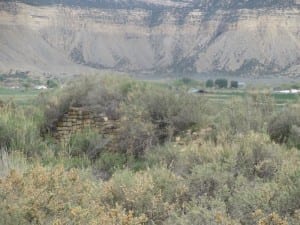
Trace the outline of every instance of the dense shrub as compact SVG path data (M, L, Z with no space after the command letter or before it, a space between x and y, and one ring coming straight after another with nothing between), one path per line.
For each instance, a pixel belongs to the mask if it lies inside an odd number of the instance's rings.
M268 124L270 120L270 116L274 114L274 101L269 94L258 94L254 93L243 97L235 98L231 99L225 106L222 111L218 115L215 122L220 132L226 132L227 135L236 135L243 134L247 133L251 131L260 132L265 132Z
M274 177L276 173L280 168L281 164L281 157L280 153L279 146L268 143L267 145L267 141L256 135L250 134L250 136L246 137L244 142L241 144L240 148L237 153L236 160L235 171L236 169L236 174L241 174L251 180L257 177L264 179L270 179Z
M30 156L41 153L45 147L45 143L42 142L39 131L39 126L42 120L42 116L40 111L33 107L29 109L26 109L18 107L11 107L10 105L6 105L1 109L0 126L0 148L10 152L14 150L18 150L21 151L27 155Z
M268 128L268 132L270 136L271 140L272 140L278 143L287 143L291 146L298 146L299 148L299 140L300 134L299 130L300 126L300 114L299 110L295 109L286 109L288 110L284 110L275 116L273 118L269 123Z
M230 84L230 88L238 88L238 81L231 81Z
M177 214L173 213L164 224L169 225L191 225L189 224L197 225L201 225L205 224L214 225L224 224L237 225L241 225L238 220L235 220L230 217L227 212L226 206L223 202L216 199L210 199L203 197L201 203L193 203L187 206L187 213Z
M94 160L99 157L101 153L105 151L106 146L109 144L110 140L107 138L105 138L97 132L90 129L86 129L81 132L77 132L71 136L68 145L68 152L71 156L76 157L83 157L85 154L90 160Z
M103 152L98 159L94 162L93 167L93 171L96 176L102 178L100 179L106 180L110 178L113 173L117 170L123 169L128 161L128 157L125 155L121 153Z
M270 203L276 192L275 186L273 187L272 183L262 183L258 181L255 183L248 183L246 184L242 177L237 177L237 181L235 185L236 185L233 195L229 197L227 205L229 213L232 217L238 219L242 224L247 225L251 225L256 224L257 218L253 213L257 210L261 210L267 212L272 210Z
M222 171L218 171L218 169L215 164L211 164L207 163L208 164L196 166L192 169L192 173L189 177L189 184L190 188L189 193L190 194L195 198L202 198L203 196L212 197L216 197L217 193L221 190L219 189L225 188L227 184L226 183L228 179L230 179L226 173Z
M76 170L65 171L62 167L57 167L51 170L46 169L40 166L36 166L24 174L20 174L13 171L4 179L0 183L0 224L12 225L19 224L91 224L98 224L101 220L101 224L132 225L142 224L147 221L146 216L140 212L140 216L135 216L133 211L126 211L121 207L117 205L110 207L102 203L100 193L103 192L101 186L95 185L91 180L83 178L81 174Z
M166 133L162 135L162 139L164 136L168 137L172 136L177 133L193 127L194 126L202 126L206 123L205 119L207 115L208 108L204 97L200 96L192 96L184 92L176 92L157 86L147 86L144 90L138 91L134 93L133 102L129 102L141 108L142 117L146 120L150 120L151 122L159 127L160 131L165 131Z
M206 87L210 88L214 86L214 81L210 79L206 81Z
M299 152L295 153L296 152L289 152L290 156L289 161L285 161L281 169L278 174L278 179L276 183L277 191L273 198L271 202L272 207L282 215L292 215L296 217L299 216L300 202L299 203L300 193L300 172L299 167L300 163L299 158Z
M186 194L187 190L186 186L183 184L182 179L165 169L155 169L148 171L135 173L135 174L128 170L120 171L114 174L110 181L104 184L103 195L104 202L113 206L117 204L127 209L132 211L141 216L145 213L148 219L148 224L163 224L163 222L175 208L180 207L180 203Z
M287 146L293 146L299 149L300 149L300 126L294 125L293 124L290 132L290 134L289 139L287 144L289 145Z
M117 147L117 151L136 158L140 158L144 155L145 151L158 143L158 140L156 136L153 124L136 119L134 120L126 121L122 121L121 126L116 142Z
M267 135L251 133L235 139L235 142L231 144L227 143L222 146L211 143L205 143L200 146L192 143L182 147L164 146L148 153L146 156L149 161L149 165L163 165L176 174L180 174L184 178L189 188L188 195L188 206L184 214L176 213L170 216L167 224L201 224L205 223L218 224L216 218L216 214L220 215L224 222L229 220L233 224L246 224L248 225L257 224L261 221L269 221L271 213L278 216L276 221L288 221L292 224L297 224L296 217L287 216L296 212L299 207L297 199L298 199L297 168L300 162L299 153L296 151L288 152L280 146L270 142ZM211 204L215 201L219 201L224 207L224 212L220 209L214 211ZM263 213L259 216L253 214L257 210ZM192 209L200 210L202 213L198 213ZM202 201L207 198L207 202Z
M215 82L215 86L219 88L227 88L228 86L228 80L226 79L216 79Z
M57 88L59 86L57 81L52 79L47 80L47 84L46 82L48 88Z

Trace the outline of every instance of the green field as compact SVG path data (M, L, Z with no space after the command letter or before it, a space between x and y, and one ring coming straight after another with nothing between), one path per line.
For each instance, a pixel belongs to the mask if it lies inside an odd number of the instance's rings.
M208 98L214 101L221 103L225 103L226 101L236 97L246 97L247 95L251 95L251 92L245 91L236 91L230 90L226 91L224 90L220 91L216 90L218 91L208 92L206 95ZM299 99L300 95L298 94L290 94L276 93L272 93L271 96L273 97L274 101L277 106L283 106L296 103ZM256 92L259 93L261 92Z
M0 100L7 102L7 101L11 101L17 104L18 105L27 105L33 103L33 100L43 91L39 90L27 89L29 90L21 89L13 89L1 87L0 90Z
M46 91L41 90L27 89L29 90L21 89L13 89L1 87L0 90L0 100L5 101L12 101L18 105L27 105L33 103L34 99L41 93ZM246 97L247 95L253 93L246 90L215 90L209 91L205 94L209 99L219 103L226 103L226 101L236 97ZM274 99L276 106L283 106L296 103L299 99L300 95L298 94L290 94L276 93L270 94Z

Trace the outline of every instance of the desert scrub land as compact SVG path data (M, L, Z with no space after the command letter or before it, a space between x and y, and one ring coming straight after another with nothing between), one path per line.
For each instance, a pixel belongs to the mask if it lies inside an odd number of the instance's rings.
M271 94L252 91L226 98L221 105L205 94L188 94L185 88L173 88L172 85L139 81L124 77L107 76L99 77L81 78L53 92L46 92L38 96L30 107L10 102L4 102L0 110L0 145L1 149L0 168L0 225L30 224L57 225L63 224L144 225L191 225L298 225L300 220L300 103L298 99L280 108L276 107L276 100ZM70 108L83 109L93 114L102 114L104 124L113 124L113 131L102 132L89 121L89 126L79 127L65 139L59 140L54 138L58 126Z

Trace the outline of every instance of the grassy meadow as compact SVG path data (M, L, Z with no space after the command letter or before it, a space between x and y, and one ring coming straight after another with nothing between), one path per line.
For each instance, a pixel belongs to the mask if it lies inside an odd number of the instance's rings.
M0 87L0 98L1 100L6 102L10 101L13 102L18 105L31 105L36 98L41 92L41 90L27 89L29 90L21 89L13 89L5 87Z
M299 225L300 217L300 104L299 95L281 94L252 89L240 90L210 89L204 94L190 94L187 90L198 83L188 84L178 81L169 84L139 81L124 77L107 76L103 77L79 78L61 88L44 91L0 89L0 98L3 103L0 110L0 224L7 225L23 224L72 225L103 225L284 225ZM113 135L104 134L90 127L73 134L67 141L60 142L52 137L56 131L54 125L70 107L82 107L94 113L101 113L110 121L115 121L120 126Z
M208 93L207 96L210 99L215 101L219 103L224 103L234 97L244 97L248 95L249 93L254 92L259 92L259 90L251 90L253 91L245 90L232 90L222 91L218 90L211 93ZM298 102L299 96L298 94L294 94L290 93L289 94L281 93L269 93L272 97L276 105L281 106L286 106L290 104L294 104Z

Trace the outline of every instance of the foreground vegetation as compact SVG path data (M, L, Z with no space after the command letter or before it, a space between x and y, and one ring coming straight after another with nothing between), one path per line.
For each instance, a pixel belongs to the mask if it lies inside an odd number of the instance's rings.
M14 104L4 104L1 109L0 126L0 144L1 148L0 173L0 224L167 224L200 224L275 225L300 224L300 109L298 99L286 108L277 109L272 95L253 92L225 99L221 105L205 95L188 94L184 89L174 89L167 85L140 82L125 78L106 77L80 80L52 93L40 95L35 102L37 106L25 107ZM52 126L71 106L84 107L94 112L104 113L107 119L120 122L120 129L113 140L90 128L73 135L66 143L59 143L50 136L56 129Z

